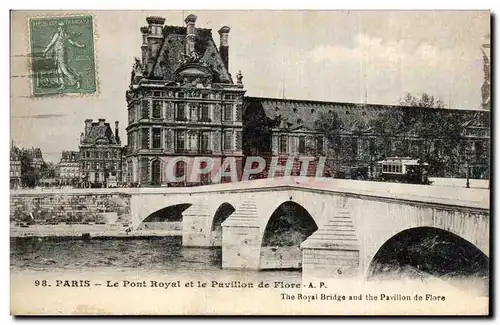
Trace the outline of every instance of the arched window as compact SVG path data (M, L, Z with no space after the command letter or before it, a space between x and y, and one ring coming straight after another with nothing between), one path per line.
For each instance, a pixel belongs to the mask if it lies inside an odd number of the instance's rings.
M155 185L161 185L161 164L160 160L154 160L152 163L152 184Z
M175 176L178 177L184 177L185 175L185 167L186 163L183 161L179 161L176 163L175 170Z

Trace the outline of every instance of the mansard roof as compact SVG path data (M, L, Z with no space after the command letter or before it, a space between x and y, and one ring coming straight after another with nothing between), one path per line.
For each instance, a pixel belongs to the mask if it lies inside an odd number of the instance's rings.
M77 151L62 151L60 162L74 162L78 161L79 156L79 152Z
M413 107L394 105L365 104L338 102L333 102L306 100L286 99L257 97L244 97L245 109L262 110L267 118L275 122L275 128L283 129L292 132L302 129L307 129L312 131L316 130L316 121L326 114L336 113L343 123L347 131L369 131L368 122L380 114L393 110L398 110L402 109L420 111L426 110L439 111L444 111L459 114L468 114L472 115L483 112L487 114L489 112L485 110L441 109L435 108Z
M164 26L162 34L161 44L157 53L152 53L153 57L151 58L153 63L151 70L147 74L150 79L175 80L175 71L182 66L182 62L185 57L186 39L186 27L174 26ZM199 57L196 61L213 71L214 79L214 83L233 83L231 76L221 57L218 49L212 37L212 30L203 28L195 28L195 51Z
M111 128L109 123L105 122L92 122L89 132L84 136L83 141L84 144L92 144L90 145L100 144L107 145L105 144L114 145L120 145L116 138Z

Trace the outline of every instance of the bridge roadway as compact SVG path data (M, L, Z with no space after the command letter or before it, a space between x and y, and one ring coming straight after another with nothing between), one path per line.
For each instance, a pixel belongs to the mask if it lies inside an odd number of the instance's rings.
M152 215L176 211L182 214L182 227L183 245L203 247L222 246L222 267L236 269L254 269L300 267L306 272L334 275L366 274L377 252L389 242L404 233L429 229L438 229L451 234L481 251L485 256L489 256L489 190L484 189L401 184L331 179L311 179L291 177L212 185L193 188L141 188L91 189L94 195L110 193L129 195L129 211L133 227L137 228ZM269 220L277 211L282 214L291 211L296 214L298 210L308 212L299 217L305 220L300 229L313 229L307 235L307 239L280 247L269 242L265 238L284 230ZM74 189L62 191L67 195L81 191ZM59 191L44 191L45 196Z

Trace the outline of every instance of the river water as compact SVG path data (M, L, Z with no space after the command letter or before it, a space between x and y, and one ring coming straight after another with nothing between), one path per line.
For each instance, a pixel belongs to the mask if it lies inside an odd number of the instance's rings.
M274 314L278 313L291 314L371 314L444 313L455 313L458 305L468 299L472 299L468 306L474 306L473 313L484 313L488 305L488 298L483 295L478 298L465 293L462 289L434 279L424 280L402 280L379 283L371 281L365 283L363 279L326 279L329 288L308 289L309 279L305 279L301 271L287 270L255 271L221 269L221 249L211 248L182 248L182 237L155 237L139 239L99 239L37 238L10 238L11 286L11 308L20 312L24 310L34 313L46 313L48 309L56 313L99 314L105 312L139 314L178 313L193 314ZM404 294L413 295L420 292L424 297L430 293L437 295L445 294L448 300L437 305L425 301L418 304L366 301L335 303L329 301L309 302L282 300L282 293L294 294L304 292L293 288L273 287L276 282L301 285L302 290L331 294ZM205 289L172 288L168 290L150 288L139 291L128 291L135 289L121 288L114 290L105 288L107 281L138 281L153 280L190 282L206 281L209 286ZM93 283L101 283L102 287L83 288L79 289L53 287L57 280L89 280ZM245 289L237 288L223 289L218 286L210 286L214 282L231 284L237 282L258 284L263 281L272 284L269 289ZM90 302L101 309L78 309ZM42 280L52 284L52 288L36 286Z
M190 248L182 246L182 237L176 236L174 237L153 237L138 239L119 238L115 239L102 239L94 238L90 240L62 238L43 238L39 237L11 238L10 259L12 271L31 271L70 272L74 271L89 272L122 272L139 271L154 274L201 274L215 276L239 274L243 271L222 270L222 250L218 248ZM297 270L274 270L272 271L244 271L246 277L256 280L271 280L284 278L301 281L301 272Z

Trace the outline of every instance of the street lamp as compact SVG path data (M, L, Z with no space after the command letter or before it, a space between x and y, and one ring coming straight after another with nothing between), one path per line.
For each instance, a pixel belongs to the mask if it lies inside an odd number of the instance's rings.
M466 160L466 188L470 188L469 171L470 167L469 169L469 158L467 155Z

